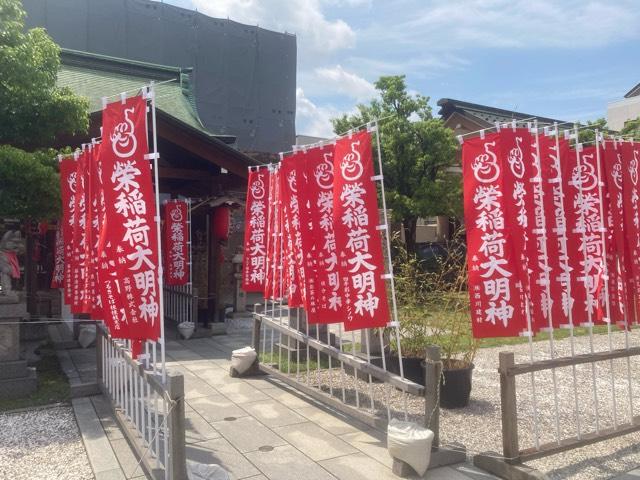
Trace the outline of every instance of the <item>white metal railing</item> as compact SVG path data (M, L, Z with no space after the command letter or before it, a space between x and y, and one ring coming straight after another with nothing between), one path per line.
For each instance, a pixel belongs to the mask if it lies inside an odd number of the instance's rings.
M162 372L154 367L149 354L142 355L144 362L133 359L128 341L113 339L102 325L97 326L97 371L98 383L103 393L109 397L117 419L145 466L155 479L168 480L181 477L185 467L184 402L184 381L182 375L167 372L165 384L162 380Z
M165 285L164 292L164 302L165 318L181 323L187 321L194 322L197 328L198 300L197 289L188 284L183 286L169 286Z

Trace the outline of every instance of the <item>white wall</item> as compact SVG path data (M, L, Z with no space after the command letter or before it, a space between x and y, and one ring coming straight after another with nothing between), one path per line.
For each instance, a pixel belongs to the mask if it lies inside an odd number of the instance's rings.
M608 104L607 111L607 124L610 129L618 131L624 127L624 123L629 120L633 120L640 117L640 96L635 96Z

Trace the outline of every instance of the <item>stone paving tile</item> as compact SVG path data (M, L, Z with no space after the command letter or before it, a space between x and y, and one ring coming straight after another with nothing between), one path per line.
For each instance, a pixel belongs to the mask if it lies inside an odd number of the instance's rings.
M289 408L295 409L308 407L314 404L312 399L301 394L300 395L294 394L287 390L285 390L281 387L274 386L274 388L268 389L264 389L263 392L270 397L278 401Z
M269 446L272 447L286 445L286 441L271 430L260 423L254 418L249 416L237 418L235 421L219 421L212 424L215 429L238 450L243 453L257 450L261 447Z
M142 466L138 466L138 460L131 449L126 439L120 439L111 441L111 446L126 477L130 478L142 475L144 474L144 470Z
M237 378L230 377L229 370L224 369L214 366L207 370L200 370L195 373L198 377L214 387L230 384L244 383L241 379Z
M279 388L281 385L277 380L273 379L267 375L259 375L261 376L249 377L243 378L242 381L260 390Z
M270 401L261 401L252 403L242 404L241 407L247 412L256 418L265 425L271 428L305 422L306 419L292 410L274 400Z
M339 438L350 444L367 455L381 463L391 469L393 462L387 450L386 443L386 438L384 433L374 430L370 430L366 432L358 432L341 435Z
M308 407L295 409L296 412L335 435L341 435L349 433L353 433L370 430L371 427L355 419L346 416L337 412L330 412L320 407L312 406L306 406Z
M123 438L124 436L112 413L111 407L107 399L101 395L90 397L91 401L106 434L109 439L116 439Z
M212 426L197 412L190 408L185 410L185 435L186 443L197 443L206 440L218 438L222 435Z
M203 361L198 361L191 363L185 364L184 367L192 373L196 375L200 372L208 370L212 368L219 368L208 360L201 360Z
M318 461L360 452L356 448L335 436L313 423L306 422L273 429L275 432L314 461Z
M214 396L220 394L217 390L203 380L195 376L193 379L185 377L184 388L185 393L185 397L187 400L202 397Z
M221 385L215 387L219 392L233 401L234 403L239 404L268 400L271 398L261 391L244 382L239 382L237 383L228 383Z
M73 408L78 426L91 468L96 473L107 472L118 468L117 456L110 446L110 443L105 433L91 401L89 398L78 398L72 400Z
M392 473L390 468L385 466L366 455L362 453L358 453L350 455L343 456L318 462L322 466L340 480L396 480L399 478Z
M166 355L169 359L183 363L189 361L200 361L204 358L191 350L183 349L171 349L166 351Z
M247 416L248 413L225 397L221 395L215 395L208 397L203 397L187 400L187 403L205 419L210 423L222 420L227 417L240 417Z
M277 447L272 451L265 452L261 451L252 452L245 455L270 480L327 480L336 478L291 445Z
M224 438L219 438L194 444L187 445L186 450L187 459L197 462L207 464L218 464L230 473L234 479L242 479L258 475L262 473L253 465Z

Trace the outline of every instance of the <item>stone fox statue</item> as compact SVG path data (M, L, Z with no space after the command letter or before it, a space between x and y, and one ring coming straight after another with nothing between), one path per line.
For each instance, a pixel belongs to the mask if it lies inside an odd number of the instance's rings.
M17 255L24 253L24 243L20 231L14 231L10 230L5 233L0 240L0 298L15 297L17 300L17 293L13 292L12 287L12 278L19 278L20 275Z

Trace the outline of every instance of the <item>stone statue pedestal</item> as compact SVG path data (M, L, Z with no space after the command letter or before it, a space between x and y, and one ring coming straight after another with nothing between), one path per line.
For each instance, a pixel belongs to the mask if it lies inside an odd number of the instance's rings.
M27 366L26 360L20 360L20 343L19 339L20 323L27 314L26 303L22 302L7 303L6 298L4 303L0 302L0 398L15 398L32 394L37 388L37 378L35 368Z

